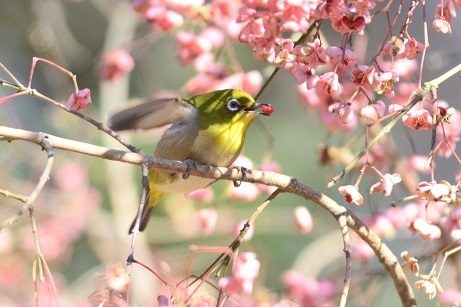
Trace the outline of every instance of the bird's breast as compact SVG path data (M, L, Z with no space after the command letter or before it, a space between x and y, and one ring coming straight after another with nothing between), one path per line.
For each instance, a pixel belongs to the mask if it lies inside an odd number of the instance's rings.
M246 129L244 129L243 123L236 123L232 125L214 125L199 131L198 136L191 150L192 155L191 159L201 164L207 164L215 166L221 166L228 167L237 157L239 155L244 143Z

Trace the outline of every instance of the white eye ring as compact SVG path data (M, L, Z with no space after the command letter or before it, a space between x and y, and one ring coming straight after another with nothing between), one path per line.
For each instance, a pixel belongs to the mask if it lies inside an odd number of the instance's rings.
M239 110L240 110L241 106L237 99L230 99L228 102L227 107L230 111L235 112Z

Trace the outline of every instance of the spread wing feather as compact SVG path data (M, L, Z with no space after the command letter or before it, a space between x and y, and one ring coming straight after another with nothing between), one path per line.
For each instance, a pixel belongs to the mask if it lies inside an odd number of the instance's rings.
M110 128L116 131L135 129L150 129L163 126L177 121L186 116L190 113L190 107L182 101L175 98L170 99L151 100L122 110L112 115L109 120L109 124Z

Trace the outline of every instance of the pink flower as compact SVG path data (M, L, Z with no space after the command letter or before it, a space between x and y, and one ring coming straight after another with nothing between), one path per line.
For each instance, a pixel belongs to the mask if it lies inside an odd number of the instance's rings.
M260 263L256 258L256 254L251 252L244 252L239 255L235 261L234 264L231 276L229 277L224 277L219 280L218 286L229 294L237 294L242 291L247 294L251 294L253 291L253 283L257 276L259 275Z
M280 173L281 171L281 166L275 161L269 161L260 165L258 168L261 171L267 171L271 172Z
M324 89L327 93L331 95L338 94L341 92L342 88L340 82L339 84L338 76L336 73L332 72L327 72L319 76L319 80L317 82L316 87Z
M328 107L328 111L333 114L337 115L341 122L345 124L350 122L352 121L354 117L354 113L352 109L350 104L345 102L336 102L334 103Z
M4 256L5 255L10 254L13 250L14 247L13 242L13 237L10 228L4 228L0 233L0 255Z
M440 299L439 299L441 303L446 305L447 306L456 306L456 304L460 304L461 302L461 290L453 288L449 289L444 289L444 290L442 294L440 294Z
M320 39L316 39L312 42L307 43L304 45L299 45L293 48L293 52L296 56L296 61L301 64L301 63L306 65L311 68L315 68L320 65L328 63L329 57L325 49L321 45Z
M393 186L398 183L401 182L401 178L399 174L391 174L387 173L382 177L380 182L373 184L370 189L370 194L372 194L380 192L385 196L389 196L392 192Z
M415 130L427 130L431 129L432 125L432 115L427 110L423 109L411 109L402 118L404 125Z
M179 59L182 65L186 66L199 57L211 51L212 47L212 43L207 39L205 37L197 36L189 32L183 31L179 31L176 36L176 48L179 53Z
M456 172L455 179L456 181L460 181L461 179L461 168L458 168Z
M429 184L426 182L422 182L418 185L417 190L418 196L422 199L428 199L431 201L442 201L448 203L454 204L456 206L461 206L460 200L457 195L459 189L457 185L451 185L447 180L441 180L439 184L433 182Z
M107 269L105 275L105 279L110 289L114 290L118 292L122 292L126 291L128 286L130 282L130 276L120 264L116 264Z
M352 246L353 251L356 256L360 261L362 264L366 264L374 255L375 257L375 253L371 247L361 239L359 237L358 239L353 241Z
M441 3L443 4L438 4L435 12L435 16L434 16L436 19L441 18L445 19L447 22L451 22L452 18L452 17L456 17L456 11L455 4L453 0L447 0L443 2ZM460 7L460 5L458 2L458 7Z
M76 111L85 110L90 103L92 102L91 99L91 94L90 89L87 88L80 90L76 93L71 94L67 102L67 107L71 109Z
M388 214L385 214L385 211L372 216L367 222L367 223L377 234L386 238L393 238L396 234L397 230L393 222L390 218ZM406 227L407 223L405 220L405 225Z
M345 13L337 17L333 16L332 21L332 25L334 29L342 34L348 33L355 32L360 35L363 35L366 24L371 23L371 18L370 13L366 10L360 12L354 7L348 7Z
M321 118L322 124L326 127L329 132L333 132L339 130L346 132L350 131L351 130L357 126L357 119L355 116L351 116L351 120L350 121L346 123L342 122L340 118L337 114L329 112L328 108L327 110L322 110L321 113ZM347 113L342 113L341 116L344 116L344 120L350 119L346 116L351 114L346 112Z
M262 74L258 71L257 70L253 70L243 74L243 79L241 82L241 88L245 91L251 94L256 94L259 90L261 87L263 80Z
M297 63L292 67L290 71L296 79L299 85L301 85L307 89L309 90L313 89L316 85L319 79L319 78L316 74L314 69L305 64L299 63Z
M461 208L453 208L449 213L448 215L444 215L440 220L440 225L448 232L452 235L454 230L458 232L461 231ZM457 234L456 232L455 235Z
M375 66L359 65L357 67L352 70L352 79L353 83L363 87L368 90L372 90L374 81Z
M197 217L204 234L207 235L213 233L216 227L217 221L218 219L218 215L215 209L211 208L207 209L202 209L197 213Z
M393 227L395 230L399 230L405 228L407 224L408 220L406 214L405 209L401 207L397 207L389 209L388 209L379 214L384 216L392 223Z
M233 185L230 187L231 197L233 199L249 202L256 200L260 195L261 191L258 189L257 185L247 182L241 182L239 186L237 187L233 186Z
M418 155L414 154L416 155L412 155L407 158L407 163L409 170L413 170L419 172L428 172L431 170L427 167L426 167L428 160L428 156Z
M384 44L383 51L391 55L391 56L395 56L402 55L405 51L405 47L404 42L400 37L394 36L391 39Z
M399 73L396 69L392 69L384 72L375 72L374 74L373 89L377 94L382 94L384 93L388 98L392 98L394 95L393 84L398 81L399 81Z
M342 48L334 46L329 46L326 50L326 54L329 56L331 65L339 65L339 67L347 66L352 65L356 63L358 58L357 54L354 51L347 49L344 52Z
M285 69L290 70L291 66L292 66L295 59L296 59L296 55L292 53L294 45L293 41L289 39L285 39L280 41L278 50L276 53L274 60L274 64L278 67L285 67Z
M317 88L309 89L303 84L298 86L298 93L301 102L306 108L309 111L313 109L321 109L328 105L333 103L330 95L329 95L322 90Z
M182 25L184 21L184 19L182 15L172 10L167 9L166 7L160 6L153 6L146 10L144 18L154 27L161 30L165 31L169 31Z
M346 201L349 203L353 202L354 203L359 206L363 206L363 198L356 187L352 185L345 185L347 186L342 186L338 188L339 193L344 196L346 197Z
M86 186L88 183L88 175L86 169L79 163L72 161L68 161L57 168L54 178L57 186L61 189L69 191L74 191Z
M411 232L415 233L419 233L422 239L425 240L432 240L440 238L441 234L441 232L440 228L435 225L429 223L424 219L420 218L416 218L416 219L412 221L408 224L408 228Z
M192 199L198 201L198 202L209 203L214 199L214 193L212 188L211 187L207 187L205 188L196 190L185 195L186 198Z
M398 104L390 104L388 108L388 113L393 114L391 113L395 113L397 114L400 110L404 109L402 108L404 107Z
M402 78L412 78L415 72L418 68L418 66L417 61L413 61L408 59L409 58L404 58L402 59L397 59L394 63L394 69L396 69L399 73ZM413 88L415 89L418 87L416 86Z
M237 3L233 1L221 0L216 0L212 2L210 10L211 17L214 23L221 28L227 27L230 23L235 21L238 16L238 7Z
M307 209L308 208L301 206L297 206L299 207L296 207L294 212L295 218L295 223L297 228L298 228L301 233L306 233L310 232L313 228L313 223L311 215Z
M435 18L432 25L432 29L443 34L452 34L452 32L450 24L446 19L442 18Z
M420 268L419 269L418 259L414 257L411 256L408 251L404 251L401 253L401 257L404 261L403 267L404 271L412 272L412 273L416 275L419 274Z
M221 48L224 44L226 40L226 37L222 30L218 28L214 27L207 27L200 33L200 37L204 38L210 42L213 47L213 48L217 49Z
M460 242L461 240L461 228L459 229L454 229L449 233L451 238L452 238L453 241L457 241Z
M364 107L360 110L360 117L367 119L373 122L376 122L379 118L383 116L385 108L384 102L380 100L378 100L373 103L371 103Z
M285 31L292 32L300 32L305 33L309 26L309 22L311 11L315 9L316 4L310 4L305 1L282 1L284 2L273 3L269 2L271 7L269 8L281 19L280 24L281 28Z
M333 300L336 293L336 288L333 282L327 281L319 281L313 277L307 277L296 271L287 271L282 276L282 282L286 290L288 296L294 300L300 306L306 307L325 306L329 306L333 304Z
M418 42L415 38L405 39L405 50L404 55L407 59L411 60L415 59L417 55L425 49L425 47L424 43Z
M205 72L197 75L186 83L186 91L191 95L197 95L216 90L232 88L240 88L251 94L256 93L259 89L262 83L262 77L260 72L256 71L252 71L245 73L242 72L233 74L228 76L226 71L222 67L215 65Z
M430 277L425 277L422 279L415 282L415 287L418 289L424 290L428 296L431 300L435 297L438 292L439 294L443 293L443 289L440 284L435 275L432 274L428 276Z
M444 197L448 196L450 193L450 186L446 184L438 184L434 182L429 183L429 182L424 181L419 183L416 189L417 194L419 199L427 199L431 201L437 201Z
M19 289L22 283L23 284L28 277L30 278L30 264L26 267L24 259L18 259L20 254L8 254L2 255L2 261L0 261L0 270L3 274L0 274L0 285L5 296L7 292L4 290Z
M134 61L130 54L123 50L115 50L104 55L101 60L102 64L99 75L102 80L107 81L117 81L121 79L123 75L131 71L134 67Z

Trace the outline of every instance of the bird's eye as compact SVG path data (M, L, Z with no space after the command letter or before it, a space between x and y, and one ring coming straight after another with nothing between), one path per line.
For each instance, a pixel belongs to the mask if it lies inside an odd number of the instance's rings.
M235 112L240 110L241 106L237 99L232 99L228 101L227 107L230 111Z

